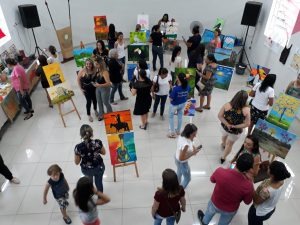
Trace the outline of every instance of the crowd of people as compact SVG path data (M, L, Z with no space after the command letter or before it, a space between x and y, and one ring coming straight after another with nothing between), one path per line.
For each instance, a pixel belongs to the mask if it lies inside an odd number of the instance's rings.
M280 195L283 189L284 180L291 176L283 163L276 161L271 162L269 166L269 178L265 180L254 190L253 180L260 168L261 159L258 140L250 133L258 119L265 119L269 108L274 103L274 84L276 80L276 74L269 74L264 81L255 85L249 94L243 90L237 92L230 101L224 104L219 111L220 128L222 135L221 146L224 150L220 159L221 165L225 162L234 144L240 137L244 130L248 127L248 134L241 148L230 162L230 166L217 168L209 179L215 186L205 212L201 210L197 211L201 225L208 225L215 213L221 214L219 224L224 225L229 224L237 212L241 202L248 204L253 203L248 212L248 225L260 225L274 213ZM152 70L155 74L153 78L145 60L139 59L133 78L129 83L131 95L136 96L133 113L140 116L141 120L140 129L148 130L148 114L154 101L151 117L155 117L159 106L160 119L164 121L165 107L169 98L169 108L168 115L169 125L167 137L172 138L177 138L177 148L174 152L175 164L177 168L176 172L171 169L165 169L162 174L162 186L156 191L151 212L155 225L160 225L165 218L168 225L172 225L180 219L180 212L186 212L185 190L191 180L191 170L188 163L189 159L201 151L203 145L195 146L194 141L198 129L195 124L189 123L182 128L183 109L188 99L191 88L188 84L188 74L180 73L175 77L175 68L182 67L181 46L176 46L173 51L169 63L164 63L163 37L165 33L161 32L162 24L168 22L167 13L153 28L149 39L152 44ZM91 123L94 119L90 112L93 105L95 117L98 121L103 121L105 113L113 112L112 105L116 105L115 94L117 90L121 101L129 99L123 93L126 47L122 32L117 32L114 25L110 24L107 42L108 50L102 40L97 41L95 50L91 59L86 60L85 65L78 73L77 82L79 87L86 99L86 113ZM93 138L93 129L89 124L83 124L80 129L80 135L82 142L76 145L74 151L74 163L80 166L84 176L78 180L73 196L76 205L79 209L79 215L83 223L87 225L99 225L100 221L98 216L97 205L102 205L109 202L110 198L104 194L103 179L105 167L102 155L106 155L106 150L101 140ZM197 87L200 97L200 105L195 110L201 113L211 109L212 92L215 80L214 76L217 66L217 62L213 54L214 48L221 47L220 30L216 28L214 38L208 46L206 55L204 45L200 44L201 38L199 27L195 26L192 31L193 35L183 43L187 46L188 68L196 68L197 72L196 79ZM47 172L49 179L45 187L42 203L47 204L47 195L50 188L60 208L64 220L67 225L72 222L67 213L69 185L59 165L54 164L50 166ZM34 111L28 90L29 86L24 69L12 59L7 59L6 63L12 71L12 86L16 91L21 104L25 111L25 121L33 116ZM41 77L41 83L45 91L49 86L42 67L51 63L56 62L58 58L55 47L50 46L51 58L47 58L42 55L38 57L39 65L37 69L37 75ZM12 175L0 155L0 172L11 182L18 184L20 181ZM296 81L291 82L286 91L288 93L300 92L300 74ZM46 90L49 108L53 106ZM157 71L156 58L159 57L160 67ZM249 96L253 98L249 108L247 101ZM177 125L173 123L177 116ZM207 101L204 106L205 96ZM169 65L169 69L163 65Z

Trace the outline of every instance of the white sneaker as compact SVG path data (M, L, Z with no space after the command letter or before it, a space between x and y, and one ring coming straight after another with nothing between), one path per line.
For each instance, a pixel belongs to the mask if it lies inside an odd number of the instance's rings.
M12 183L16 184L20 184L20 180L18 178L14 177L13 178L13 179L9 181Z

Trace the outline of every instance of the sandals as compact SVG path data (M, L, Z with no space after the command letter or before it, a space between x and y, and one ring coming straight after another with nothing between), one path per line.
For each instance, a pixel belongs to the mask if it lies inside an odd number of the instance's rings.
M26 120L30 119L33 115L34 114L30 113L26 115L24 119L25 120Z
M70 218L69 217L65 218L63 216L63 220L64 220L66 224L71 224L72 222Z
M141 124L139 127L139 128L145 130L147 129L146 124L143 128Z
M210 110L211 108L211 107L206 105L202 107L204 108L202 109L205 109Z
M176 138L178 136L176 134L172 133L171 133L166 136L169 138Z
M203 113L203 109L199 107L195 108L196 111L201 113L202 111Z

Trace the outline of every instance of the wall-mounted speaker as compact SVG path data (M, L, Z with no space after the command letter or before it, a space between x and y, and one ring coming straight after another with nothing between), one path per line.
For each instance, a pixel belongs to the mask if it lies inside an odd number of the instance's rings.
M30 28L39 27L41 26L39 17L36 5L28 4L24 4L26 5L20 5L18 6L22 22L24 27L26 28Z
M262 5L262 3L260 2L248 1L250 2L246 2L242 19L241 23L242 25L253 26L255 27L257 23L261 11Z

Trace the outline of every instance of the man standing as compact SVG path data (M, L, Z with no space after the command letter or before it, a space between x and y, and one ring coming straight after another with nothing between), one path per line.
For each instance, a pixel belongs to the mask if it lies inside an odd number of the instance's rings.
M252 202L252 198L254 190L253 184L252 180L250 176L253 165L253 158L251 154L245 153L239 157L236 164L236 168L232 169L225 169L221 167L215 170L215 171L210 178L211 182L216 184L210 201L209 201L205 215L202 210L198 210L198 217L202 225L208 225L211 220L216 213L221 214L218 225L228 225L231 221L235 215L239 207L241 201L248 205Z

